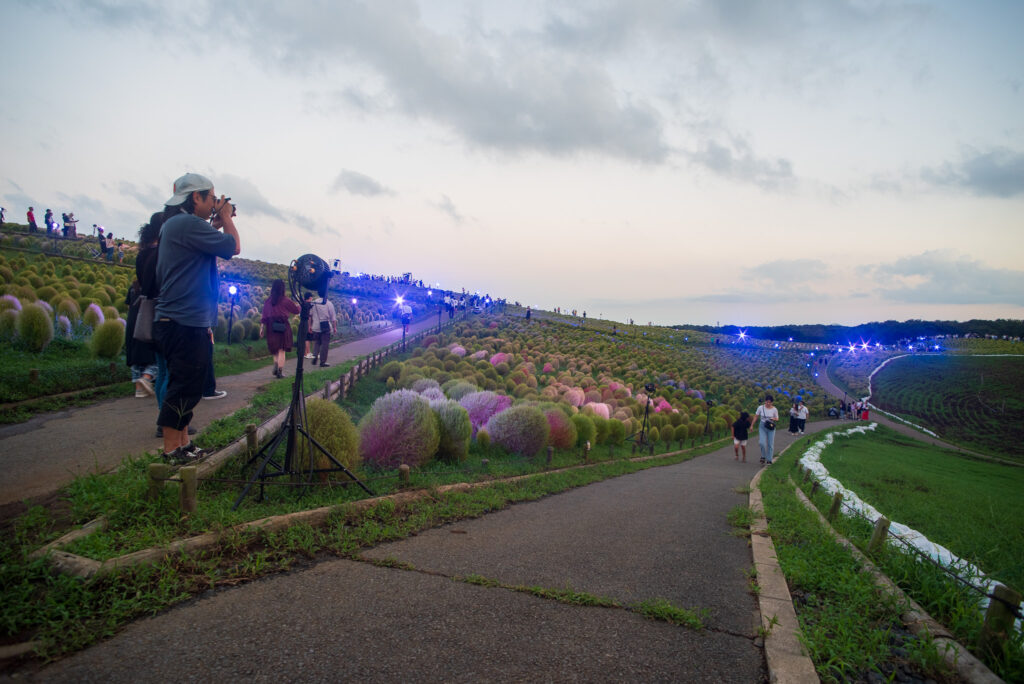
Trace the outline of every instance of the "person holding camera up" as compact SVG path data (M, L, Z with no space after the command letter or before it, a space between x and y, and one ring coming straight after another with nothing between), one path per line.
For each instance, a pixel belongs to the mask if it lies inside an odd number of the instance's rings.
M754 425L760 420L759 433L759 444L761 452L760 463L768 465L773 464L773 455L775 431L779 416L778 408L773 405L773 395L765 395L765 401L756 411L754 419Z
M216 258L229 259L240 252L240 238L233 221L234 208L227 197L216 197L212 181L198 174L188 173L174 181L173 195L165 204L164 222L160 230L160 244L156 268L160 291L154 315L154 337L158 349L167 360L168 384L157 423L162 429L164 444L163 459L173 464L187 463L202 458L202 452L190 442L188 431L194 408L202 396L211 355L211 329L216 323L219 279L216 264Z
M337 319L335 307L325 295L321 301L317 301L312 304L310 312L310 319L311 333L315 342L312 359L314 364L319 360L320 367L328 367L327 358L330 343L331 335L337 331Z

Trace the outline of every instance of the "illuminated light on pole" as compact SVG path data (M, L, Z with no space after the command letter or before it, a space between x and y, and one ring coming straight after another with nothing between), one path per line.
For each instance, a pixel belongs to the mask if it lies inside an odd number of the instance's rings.
M229 321L227 333L228 343L230 346L232 337L233 317L233 310L237 300L238 290L237 286L235 284L231 284L228 289L228 292L230 296L230 300Z

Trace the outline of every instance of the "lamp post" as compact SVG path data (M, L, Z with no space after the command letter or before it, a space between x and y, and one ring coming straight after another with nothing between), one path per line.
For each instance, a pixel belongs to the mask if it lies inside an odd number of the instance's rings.
M231 345L233 322L233 310L237 300L238 293L238 289L236 285L233 284L229 286L228 290L230 297L230 301L228 332L227 339L228 337L228 345Z

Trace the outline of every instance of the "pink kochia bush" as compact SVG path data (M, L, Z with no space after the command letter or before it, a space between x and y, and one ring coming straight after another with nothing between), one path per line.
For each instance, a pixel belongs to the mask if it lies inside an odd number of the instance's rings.
M484 359L487 355L487 350L480 350L475 352L469 356L469 359L474 360L479 360Z
M486 431L490 435L492 443L501 447L510 453L532 456L547 444L549 436L549 426L548 421L541 409L535 406L522 404L493 415L486 425Z
M412 390L398 390L378 398L360 422L360 453L364 463L382 468L394 468L402 464L418 466L430 460L438 450L440 436L437 419L427 400Z
M492 366L496 366L500 363L507 363L509 360L509 355L503 352L498 352L490 357L489 361Z
M0 310L12 309L20 312L22 309L22 305L20 301L16 296L9 294L5 294L0 300Z
M583 406L583 410L587 413L606 419L606 420L610 418L610 408L608 404L597 402L589 402Z
M451 345L450 352L451 354L461 358L466 355L466 349L458 344Z
M558 449L570 449L575 446L577 439L577 430L575 425L571 419L562 411L555 408L544 410L544 414L549 426L549 433L548 444Z
M573 387L567 390L563 396L563 400L570 405L576 407L582 406L585 400L585 395L582 389Z
M465 395L459 402L462 407L466 409L469 415L474 434L487 423L491 417L509 408L512 402L512 398L489 391L480 391Z

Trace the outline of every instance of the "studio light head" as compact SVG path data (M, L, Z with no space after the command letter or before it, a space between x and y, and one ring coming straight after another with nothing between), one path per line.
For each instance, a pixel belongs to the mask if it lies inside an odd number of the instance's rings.
M305 254L293 261L289 268L289 280L293 296L297 301L299 297L299 290L303 289L316 291L321 298L326 296L327 287L331 275L331 271L326 261L313 254Z
M649 393L653 393L656 390L656 386L654 382L649 382L644 385L644 389Z

